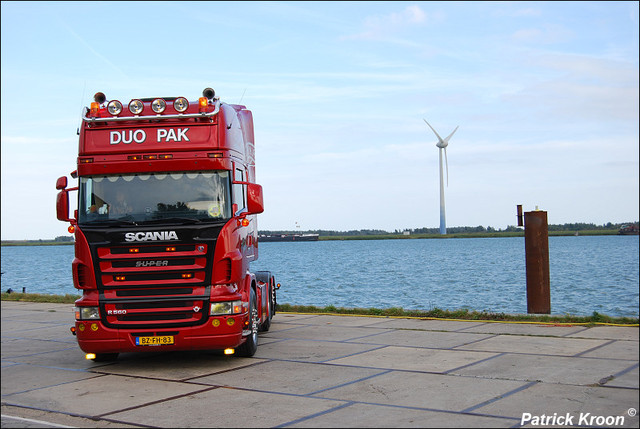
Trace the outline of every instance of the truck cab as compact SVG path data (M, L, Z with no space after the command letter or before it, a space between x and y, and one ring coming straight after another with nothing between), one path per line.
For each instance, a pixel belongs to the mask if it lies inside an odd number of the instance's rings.
M83 293L76 302L74 333L87 358L97 360L114 359L119 353L167 350L203 350L218 349L251 357L256 351L259 329L267 330L276 308L276 283L271 272L251 273L250 263L258 258L257 214L263 211L262 187L255 182L255 148L252 113L244 106L222 103L208 87L196 101L175 97L131 99L126 108L119 100L107 100L103 93L97 93L90 107L83 109L76 170L70 175L78 180L78 186L69 189L66 176L58 179L57 217L71 224L70 230L75 236L75 257L72 263L73 285ZM77 210L69 217L69 191L77 191Z

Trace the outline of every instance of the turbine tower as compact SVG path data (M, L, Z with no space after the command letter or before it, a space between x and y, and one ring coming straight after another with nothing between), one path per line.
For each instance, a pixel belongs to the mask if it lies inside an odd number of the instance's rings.
M445 206L444 191L443 168L442 155L444 149L444 154L447 173L447 187L448 185L448 164L446 148L448 145L449 140L457 130L458 125L450 135L443 140L429 123L423 118L425 122L434 133L438 139L438 143L435 144L439 149L439 166L440 188L440 235L446 235L446 223Z

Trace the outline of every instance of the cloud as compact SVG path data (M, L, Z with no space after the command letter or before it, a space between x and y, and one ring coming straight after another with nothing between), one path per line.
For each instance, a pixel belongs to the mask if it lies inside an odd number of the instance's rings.
M427 20L427 14L417 5L407 6L402 12L395 12L385 15L377 15L366 17L363 24L365 30L359 33L342 37L341 40L361 40L384 41L400 44L419 46L416 43L394 37L393 34L402 31L408 26L414 26L424 24Z
M547 45L566 42L571 40L575 37L574 33L565 27L558 25L545 25L540 28L524 28L514 32L512 36L515 41L532 44L540 44Z

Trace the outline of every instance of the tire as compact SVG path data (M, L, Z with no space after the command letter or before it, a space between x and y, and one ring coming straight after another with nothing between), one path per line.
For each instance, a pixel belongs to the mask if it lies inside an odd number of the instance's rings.
M255 292L253 288L251 288L250 297L250 305L249 309L250 319L251 334L247 336L246 340L237 350L239 356L246 357L252 357L257 350L258 340L258 322L257 301Z
M272 288L271 281L269 281L267 290L268 296L268 313L266 319L260 326L260 331L264 331L265 332L269 331L271 323L271 320L273 316L273 311Z

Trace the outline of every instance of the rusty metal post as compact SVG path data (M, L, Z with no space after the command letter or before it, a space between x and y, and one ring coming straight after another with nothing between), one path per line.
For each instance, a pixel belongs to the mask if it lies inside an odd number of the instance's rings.
M548 233L548 228L547 211L524 212L525 242L526 264L527 292L527 313L550 314L550 287Z

